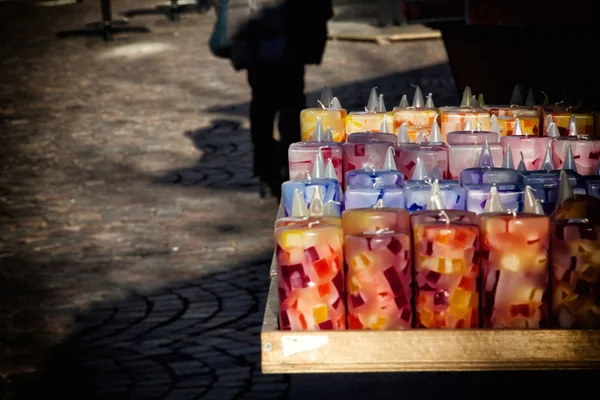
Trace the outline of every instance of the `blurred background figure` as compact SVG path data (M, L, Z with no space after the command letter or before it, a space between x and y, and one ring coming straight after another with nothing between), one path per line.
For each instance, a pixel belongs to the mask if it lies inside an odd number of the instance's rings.
M332 0L256 0L252 2L245 0L216 0L215 5L217 20L209 45L216 56L230 59L235 70L247 70L247 75L252 94L250 109L251 134L254 150L254 174L260 178L260 197L274 196L279 198L281 194L281 184L289 178L287 151L290 144L301 140L299 114L306 106L306 98L304 94L304 79L305 65L321 63L327 39L327 22L333 15ZM278 126L280 135L279 143L273 139L273 129L277 112L279 116Z
M403 4L402 0L378 0L377 5L377 16L378 24L383 27L393 25L405 25L407 22L403 12Z

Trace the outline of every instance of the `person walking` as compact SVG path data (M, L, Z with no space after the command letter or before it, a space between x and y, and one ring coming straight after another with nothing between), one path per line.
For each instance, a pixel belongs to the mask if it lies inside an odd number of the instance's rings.
M216 56L230 59L235 70L246 70L252 97L250 105L250 124L254 161L254 174L260 178L260 197L274 196L281 198L281 184L289 178L287 150L290 144L301 140L300 113L306 106L304 87L305 66L311 64L321 64L327 39L327 22L333 15L332 0L215 0L215 8L218 18L210 42L211 49ZM279 143L273 139L273 129L277 113L280 138Z

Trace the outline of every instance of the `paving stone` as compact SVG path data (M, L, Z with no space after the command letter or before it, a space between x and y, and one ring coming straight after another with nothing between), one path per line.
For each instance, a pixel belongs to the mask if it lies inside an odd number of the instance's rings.
M259 334L268 285L273 220L278 207L274 199L259 200L257 179L252 176L252 152L247 115L249 90L244 73L235 73L227 61L212 57L204 41L214 26L214 14L185 13L180 24L173 24L160 14L138 15L129 24L151 27L151 34L119 33L111 44L94 37L55 38L58 31L81 28L100 17L96 2L84 2L71 7L34 7L32 2L0 2L0 36L0 121L2 133L0 180L1 282L10 283L0 296L11 312L0 312L0 342L10 337L15 347L0 346L0 371L20 370L18 364L52 372L52 376L97 392L98 398L233 398L280 398L289 387L286 377L260 374ZM410 83L419 84L439 105L458 101L441 40L400 43L388 46L341 42L329 42L322 67L307 67L306 86L310 106L315 105L321 87L327 83L347 108L362 109L372 86L378 85L390 108L405 93L413 93ZM125 0L113 3L113 15L136 9L153 10L157 3L150 0ZM0 398L6 384L0 378Z

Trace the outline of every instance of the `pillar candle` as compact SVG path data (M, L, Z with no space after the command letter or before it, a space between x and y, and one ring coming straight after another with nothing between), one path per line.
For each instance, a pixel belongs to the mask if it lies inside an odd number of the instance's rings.
M527 170L537 170L541 169L543 159L546 151L554 139L559 136L556 126L553 122L549 127L546 136L533 136L526 134L523 136L519 126L515 135L511 136L502 136L501 143L506 152L508 146L511 150L514 164L518 165L522 158L522 160Z
M538 116L522 115L517 115L515 116L497 116L498 120L501 136L509 136L521 134L530 135L540 135L540 119ZM517 121L518 123L518 129L517 126Z
M364 111L352 112L349 113L346 118L346 134L369 131L376 132L380 129L382 122L385 120L390 127L393 127L393 112L387 112L386 109L382 94L380 95L377 94L377 88L372 88L369 101Z
M396 164L398 168L404 175L405 179L409 179L412 175L417 164L417 159L420 158L426 170L430 171L437 167L441 171L443 178L448 178L448 146L442 140L439 126L434 122L429 137L430 141L426 143L422 143L417 146L398 146L396 156Z
M409 214L406 210L397 208L388 208L382 201L372 208L368 208L346 209L342 214L342 224L345 235L356 235L365 232L372 232L386 230L397 232L405 232L409 223Z
M521 177L517 171L513 168L507 168L497 167L495 166L504 164L504 159L501 164L495 164L489 143L485 140L483 145L481 148L477 165L472 168L466 168L460 172L460 181L462 185L471 184L514 183L521 181ZM513 159L511 158L507 160L507 164Z
M498 117L503 116L513 117L518 116L528 116L539 117L539 112L533 107L522 106L516 105L503 106L495 105L485 105L483 108L487 110L490 114Z
M464 186L467 192L466 210L479 215L482 213L486 205L488 196L494 185L490 184L465 184ZM523 206L524 185L519 183L520 184L502 184L496 185L501 203L504 209L521 211Z
M480 158L483 146L487 140L489 149L492 159L493 165L502 165L503 149L499 143L497 133L489 131L457 131L448 134L448 159L449 163L448 178L456 180L460 178L460 174L464 169L477 167Z
M463 130L465 123L470 122L471 126L476 126L480 124L483 131L489 131L491 127L491 119L490 115L486 110L479 108L464 107L454 108L445 107L440 109L441 133L445 141L447 133Z
M415 325L419 328L477 328L479 324L479 295L477 282L479 274L478 246L479 227L475 224L453 222L448 219L446 222L417 222L413 228L415 284Z
M290 179L304 179L310 174L314 166L314 161L320 149L325 165L331 160L337 178L341 183L343 180L342 166L343 152L343 148L341 143L334 142L332 137L331 128L325 131L321 119L318 119L311 141L305 141L291 144L288 150L289 168Z
M560 182L560 176L563 170L552 169L548 170L529 171L521 172L524 184L532 187L536 198L542 201L542 206L546 214L549 215L554 211L559 194ZM571 170L564 170L565 176L574 192L578 194L586 194L586 187L582 176L575 171ZM553 166L552 162L549 163ZM549 164L547 162L543 164Z
M311 208L308 207L300 190L296 190L294 193L291 214L290 216L276 219L275 224L275 229L283 227L300 227L305 228L320 225L327 225L342 226L341 218L337 213L337 209L331 202L323 204L323 201L318 190L314 192L314 196L311 200Z
M410 222L412 227L419 223L436 222L446 222L448 219L451 222L474 224L478 225L479 220L477 215L471 212L463 210L422 210L410 214Z
M343 148L343 170L345 175L352 170L369 168L376 169L381 169L388 149L391 144L387 141L374 141L366 143L344 143Z
M566 136L558 138L552 143L552 148L553 162L557 168L561 168L565 160L567 145L570 145L577 171L583 175L589 175L593 174L600 159L600 138L596 138L589 136L580 136L576 119L572 115L567 131Z
M557 126L562 137L563 136L567 136L567 133L571 117L574 117L579 135L584 136L593 136L594 123L593 122L593 115L574 111L570 108L566 107L554 107L552 108L545 108L543 112L544 131L546 131L549 122L554 122Z
M484 328L533 328L548 327L548 292L549 276L548 272L549 262L548 256L549 244L550 220L547 216L531 214L501 213L485 213L480 215L482 283L483 291L482 301Z
M313 133L317 124L320 119L325 129L331 129L334 142L343 142L345 139L345 128L347 111L341 107L338 98L332 98L330 93L324 97L324 92L328 91L327 87L322 92L320 108L309 108L302 111L300 115L301 132L302 136L302 141L311 141Z
M275 230L276 252L278 281L280 330L330 330L345 329L346 325L345 294L343 254L343 236L341 226L327 225L320 225L306 228L294 227L283 227Z
M596 329L600 328L600 222L598 211L600 207L600 200L594 197L583 195L576 195L568 189L562 190L564 186L568 186L568 181L565 176L563 180L567 182L561 189L561 200L552 216L551 233L552 286L553 290L552 303L552 313L556 326L562 328L575 328Z
M332 165L331 160L328 164L329 168L324 167L322 151L319 149L314 163L312 172L308 179L300 179L287 181L282 184L282 201L285 211L285 216L291 216L293 207L295 194L297 190L302 196L306 204L310 207L313 198L317 198L324 204L332 204L336 210L334 215L341 216L341 208L342 192L340 183L335 175Z
M441 194L445 209L460 209L464 210L466 207L466 190L460 185L458 181L439 180L431 181L431 177L427 174L419 157L412 179L404 182L406 209L412 212L426 209L435 189Z
M383 142L387 142L393 145L395 145L397 141L397 137L395 134L382 132L369 132L358 132L352 133L347 136L347 143L362 143Z
M409 134L410 140L414 142L418 140L418 136L421 135L420 141L426 141L432 126L438 115L438 111L434 106L431 92L427 97L427 103L424 102L420 88L416 86L412 107L405 107L401 104L393 109L394 115L394 130L399 129L402 124L406 124Z
M379 170L366 169L349 171L346 176L345 205L345 209L374 207L380 199L389 207L396 207L400 208L404 207L403 175L397 169L394 161L395 151L393 147L389 147L383 167Z
M408 225L404 232L365 233L345 236L344 253L347 265L347 297L348 325L349 329L362 329L383 330L411 328L412 320L412 293L411 244Z

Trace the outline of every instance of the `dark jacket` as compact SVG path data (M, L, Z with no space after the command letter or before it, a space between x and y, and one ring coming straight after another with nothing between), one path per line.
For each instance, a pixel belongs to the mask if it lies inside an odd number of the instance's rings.
M228 48L227 55L231 60L233 65L237 70L250 68L262 65L282 63L321 64L327 38L327 21L333 16L333 12L331 0L228 0L227 29ZM218 13L220 5L218 0L216 5Z

